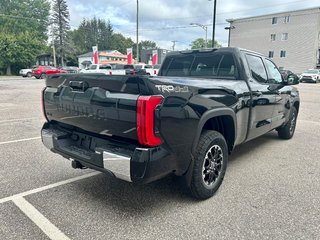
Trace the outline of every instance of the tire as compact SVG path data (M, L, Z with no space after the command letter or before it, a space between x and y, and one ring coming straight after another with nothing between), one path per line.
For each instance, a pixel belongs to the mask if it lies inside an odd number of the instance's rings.
M32 77L32 73L30 72L28 72L26 76L27 77L29 78Z
M46 79L46 77L47 77L45 73L42 73L40 77L42 79Z
M189 188L192 196L198 199L206 199L212 197L217 190L220 186L223 180L226 171L228 158L228 149L227 144L223 136L218 132L205 130L201 135L197 148L195 156L191 179L190 187Z
M295 107L292 107L290 114L290 117L288 122L284 126L277 129L279 138L284 139L291 139L293 136L295 131L296 125L297 115L297 111Z

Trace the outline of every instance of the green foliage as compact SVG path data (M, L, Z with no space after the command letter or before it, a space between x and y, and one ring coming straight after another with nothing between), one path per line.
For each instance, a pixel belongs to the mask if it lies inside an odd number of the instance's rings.
M192 50L193 49L198 49L205 48L205 39L201 38L199 38L195 40L190 44ZM219 48L223 46L220 44L215 40L214 46L215 48ZM207 44L207 48L211 48L212 46L212 41L213 40L209 39Z
M26 32L18 34L9 34L0 32L0 67L7 69L7 74L10 74L12 66L15 66L17 71L17 66L24 68L32 66L35 62L36 56L46 49L46 47L43 41L37 39L35 34L33 33Z
M156 43L154 41L146 40L144 41L139 42L139 49L156 49L157 47Z
M112 40L113 30L111 23L101 19L94 18L90 20L83 19L78 29L72 31L70 34L73 41L78 50L82 53L92 51L92 46L98 45L100 49L109 49L112 44Z
M115 34L113 34L111 40L111 45L109 49L116 50L124 54L126 54L127 48L129 48L133 47L134 44L131 38L127 38L122 35L123 34L117 33Z
M60 62L63 66L64 64L64 59L66 55L66 50L71 43L68 42L69 38L68 37L68 33L70 29L70 24L69 26L70 18L68 6L66 0L53 0L52 7L52 12L50 18L50 22L51 32L50 34L52 38L55 45L58 57L60 57Z
M92 46L98 45L99 50L117 50L126 55L126 49L132 47L134 50L134 57L135 55L136 45L131 38L127 38L120 33L115 33L111 24L110 21L106 21L102 19L96 18L91 19L83 19L78 29L76 29L70 32L70 37L74 43L75 51L79 54L81 54L92 51ZM156 43L152 41L141 41L139 44L139 49L152 49L156 48Z
M46 0L1 0L0 9L0 24L2 33L14 34L18 34L22 32L33 32L36 38L40 40L47 40L48 15L49 17L50 3Z
M0 24L1 28L0 35L0 68L5 70L7 74L11 74L11 68L15 74L21 68L25 68L35 64L36 56L46 50L47 31L50 6L49 0L1 0L0 9Z

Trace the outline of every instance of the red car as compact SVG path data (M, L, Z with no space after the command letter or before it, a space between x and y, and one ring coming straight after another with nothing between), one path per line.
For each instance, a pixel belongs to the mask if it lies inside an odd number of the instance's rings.
M32 75L36 77L35 78L39 79L40 78L44 79L48 75L56 74L61 73L67 73L67 71L55 68L56 67L48 66L38 66L32 70Z

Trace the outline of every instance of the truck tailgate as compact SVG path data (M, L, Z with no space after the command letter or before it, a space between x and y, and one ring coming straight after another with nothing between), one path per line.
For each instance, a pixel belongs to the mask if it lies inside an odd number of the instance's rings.
M116 136L130 139L137 140L136 121L136 113L137 99L140 94L148 95L148 89L144 78L123 76L108 76L100 74L79 74L77 75L57 75L49 77L46 81L46 88L43 94L44 102L44 109L46 116L49 121L55 121L74 126L84 130L98 134L110 136Z

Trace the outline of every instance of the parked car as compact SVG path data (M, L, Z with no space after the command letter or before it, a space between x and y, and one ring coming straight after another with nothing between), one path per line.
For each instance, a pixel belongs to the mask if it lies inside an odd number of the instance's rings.
M129 70L134 70L134 65L130 64L116 64L112 65L112 75L127 75L127 73L130 74L128 73L133 72Z
M158 73L158 72L161 66L161 64L155 64L154 66L153 64L154 75L156 75L157 77Z
M138 70L140 69L144 69L146 71L146 75L152 76L156 76L158 71L159 70L154 69L154 66L153 65L145 64L138 64L134 65L134 68Z
M19 71L19 75L23 77L32 77L32 69L22 69Z
M320 82L320 69L310 69L302 73L302 74L300 78L300 82L310 82L315 83Z
M110 64L91 64L87 69L83 69L79 72L84 73L103 73L108 75L111 74L110 71L112 67Z
M32 75L36 77L35 78L39 79L40 78L44 79L48 75L56 74L61 73L67 73L67 71L50 66L39 66L33 69L32 70Z
M59 69L66 71L68 73L79 73L80 71L80 69L78 67L74 66L64 66L66 67L62 67Z

